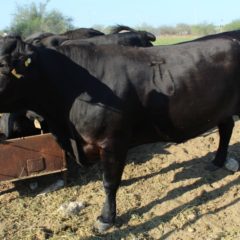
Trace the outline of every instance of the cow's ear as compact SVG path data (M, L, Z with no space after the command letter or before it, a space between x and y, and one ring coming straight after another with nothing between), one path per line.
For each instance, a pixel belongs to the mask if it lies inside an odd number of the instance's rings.
M36 60L36 51L34 50L34 46L33 46L30 44L26 44L25 47L24 53L21 59L21 67L26 69L24 70L26 70L33 65Z
M25 50L25 54L24 65L26 67L28 67L34 63L36 59L36 53L35 48L34 46L30 44L26 44Z

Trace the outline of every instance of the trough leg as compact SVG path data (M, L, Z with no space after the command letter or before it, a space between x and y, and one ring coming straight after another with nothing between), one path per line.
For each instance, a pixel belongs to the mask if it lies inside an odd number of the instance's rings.
M224 165L225 160L226 162L228 151L228 147L234 125L234 121L232 117L230 117L225 121L218 125L220 138L218 149L214 161L213 159L213 164L218 167L223 167Z
M119 151L115 151L111 152L108 150L101 149L100 151L102 163L103 171L103 184L106 196L104 204L100 215L95 226L96 230L101 233L109 228L114 225L116 216L116 194L120 184L123 171L125 163L126 153L126 149Z

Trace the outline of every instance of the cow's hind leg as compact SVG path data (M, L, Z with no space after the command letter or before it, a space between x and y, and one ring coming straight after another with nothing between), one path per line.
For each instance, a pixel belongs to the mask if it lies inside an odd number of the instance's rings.
M228 147L234 125L234 121L232 117L230 117L223 122L218 125L220 139L218 149L214 160L212 161L216 168L223 167L225 162L227 158L228 151Z
M120 152L118 147L118 151L114 150L115 151L103 149L100 150L103 169L103 184L106 196L104 204L102 209L101 214L98 218L94 229L101 233L113 226L115 222L116 214L116 194L121 181L121 179L124 167L127 150L121 148Z

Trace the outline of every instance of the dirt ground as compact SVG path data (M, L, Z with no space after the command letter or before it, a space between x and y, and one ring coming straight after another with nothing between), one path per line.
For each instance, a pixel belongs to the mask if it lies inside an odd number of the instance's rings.
M124 172L122 184L117 197L117 209L118 216L116 226L103 235L95 235L92 231L93 224L100 211L104 198L100 172L98 166L91 167L87 172L82 171L79 178L69 183L66 187L43 196L37 196L38 192L54 180L46 178L39 180L40 187L36 192L32 192L28 189L26 184L21 183L15 187L11 184L0 184L0 239L11 240L31 240L53 239L58 240L65 239L69 240L126 239L138 240L143 239L197 240L228 239L240 239L240 177L240 171L233 174L223 169L212 172L206 170L214 156L218 143L218 135L216 131L194 139L180 145L156 143L140 146L129 151L127 165ZM82 201L88 204L78 215L65 217L57 210L61 204L70 201ZM238 120L235 126L229 150L229 156L240 160L240 124Z

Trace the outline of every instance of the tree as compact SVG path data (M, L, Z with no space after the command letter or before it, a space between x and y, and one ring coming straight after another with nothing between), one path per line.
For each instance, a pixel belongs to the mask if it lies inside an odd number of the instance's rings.
M228 24L224 25L223 30L226 31L239 30L240 28L240 19L236 19L238 20L235 20L231 22Z
M180 23L176 25L176 31L178 35L187 35L191 34L191 29L190 25L184 23Z
M15 13L13 18L12 23L9 29L10 32L18 34L25 37L35 32L45 32L60 33L69 30L73 29L72 20L71 18L65 16L60 12L56 10L51 11L47 11L47 5L50 1L48 0L44 3L37 4L33 2L28 5L21 6L17 5L16 9L16 13Z
M160 33L159 31L160 35L175 35L177 34L176 29L175 27L171 26L164 25L166 26L161 26L159 29Z
M213 34L217 32L216 26L212 24L206 23L199 23L201 24L192 25L191 28L191 33L194 35L204 35Z

